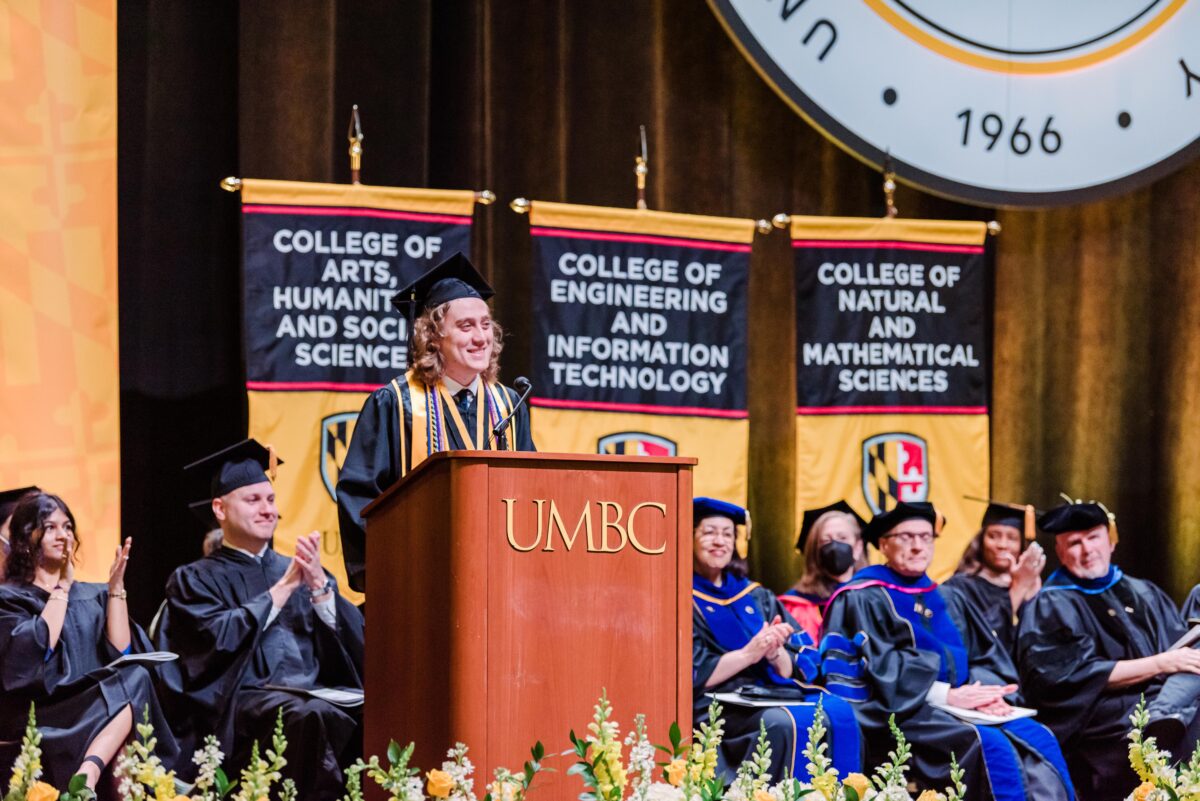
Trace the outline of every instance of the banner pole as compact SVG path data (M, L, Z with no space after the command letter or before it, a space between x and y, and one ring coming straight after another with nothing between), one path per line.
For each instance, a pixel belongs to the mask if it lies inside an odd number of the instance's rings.
M645 125L639 125L639 132L640 152L635 157L635 175L637 194L636 209L645 211L648 207L646 201L646 182L649 171L648 158L648 150Z
M353 104L347 135L349 143L348 153L350 162L351 182L354 186L360 184L361 163L363 152L362 142L364 138L361 126L361 121L357 104Z

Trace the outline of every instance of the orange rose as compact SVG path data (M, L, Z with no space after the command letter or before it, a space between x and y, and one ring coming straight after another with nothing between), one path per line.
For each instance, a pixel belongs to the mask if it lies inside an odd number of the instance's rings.
M26 801L58 801L60 795L59 791L49 784L44 782L38 781L29 789L26 795Z
M1147 781L1145 781L1136 788L1133 794L1134 801L1146 801L1150 794L1155 788L1154 783Z
M851 773L846 776L843 784L854 789L860 801L866 798L866 794L871 786L870 780L864 775L860 773Z
M940 801L944 798L941 794L933 790L926 789L918 796L917 801Z
M666 773L668 781L671 785L677 787L682 784L687 768L685 760L681 759L676 759L666 766Z
M440 798L447 798L454 787L454 779L449 773L444 771L435 769L427 772L427 791L430 796Z
M771 793L764 789L759 789L754 792L753 801L775 801L774 797Z

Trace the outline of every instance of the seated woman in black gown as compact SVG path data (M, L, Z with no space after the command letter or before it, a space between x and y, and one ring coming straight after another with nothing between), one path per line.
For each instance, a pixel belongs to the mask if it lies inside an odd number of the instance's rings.
M709 498L693 499L693 672L694 726L707 719L710 693L735 693L752 684L778 695L789 693L787 706L755 707L724 703L725 734L717 767L731 781L739 764L753 756L761 722L765 723L772 748L771 775L778 781L787 773L802 778L807 775L804 747L806 731L816 715L818 698L822 698L832 759L841 776L861 770L861 743L853 709L846 701L815 686L819 669L819 656L813 641L781 605L773 592L746 578L745 552L749 536L747 514L741 507ZM744 525L746 534L739 536L735 527Z
M105 666L126 653L151 650L143 632L128 619L124 578L131 541L118 548L107 585L74 581L74 559L80 545L71 511L59 497L38 491L21 499L13 513L10 528L10 549L0 596L0 741L20 741L31 702L35 704L42 749L45 780L63 791L74 774L83 773L93 789L105 769L130 736L135 717L139 720L148 704L158 740L156 752L170 769L178 749L161 714L149 672L143 666L128 663L115 667Z

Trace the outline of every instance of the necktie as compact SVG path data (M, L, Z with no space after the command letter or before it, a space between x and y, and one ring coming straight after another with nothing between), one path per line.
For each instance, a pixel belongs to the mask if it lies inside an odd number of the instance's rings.
M474 394L468 389L463 389L455 395L456 405L462 417L464 425L467 429L466 433L468 438L473 438L475 434L476 420ZM468 441L462 444L469 449L473 447L472 442Z

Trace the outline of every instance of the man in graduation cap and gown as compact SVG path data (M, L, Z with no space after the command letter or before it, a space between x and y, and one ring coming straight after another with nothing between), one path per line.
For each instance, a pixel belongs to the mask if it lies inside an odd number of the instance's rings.
M343 787L342 768L360 754L361 706L337 705L315 695L329 688L362 691L363 619L357 608L339 596L335 579L322 567L319 533L299 537L294 558L282 557L271 545L278 521L274 490L267 474L279 463L272 452L253 440L247 440L185 467L190 474L211 477L211 508L223 534L223 545L205 557L177 569L168 581L165 607L158 635L160 647L181 656L166 673L173 722L189 748L198 747L206 734L215 734L238 770L245 765L254 741L267 745L280 709L289 746L284 774L295 781L301 798L339 798Z
M761 724L765 725L772 752L769 772L775 780L806 774L805 733L816 716L818 700L823 698L830 757L842 776L861 770L861 741L853 709L845 701L818 688L819 660L814 641L803 631L770 590L747 578L746 556L749 539L748 511L734 504L702 496L693 500L693 724L708 720L709 694L754 692L791 702L784 706L762 708L724 703L724 734L718 759L718 768L731 782L739 765L754 756Z
M366 535L362 509L434 452L450 450L503 450L534 451L528 406L519 402L518 392L498 382L502 329L492 318L486 301L495 293L464 255L456 253L394 296L393 306L407 306L410 326L409 370L368 396L360 413L339 476L337 491L342 549L350 585L361 592L366 590ZM499 438L492 433L510 415L513 421Z
M1097 503L1070 502L1049 511L1037 521L1040 528L1055 535L1055 552L1062 566L1048 577L1041 591L1028 603L1017 632L1017 659L1026 695L1061 743L1082 798L1099 800L1124 798L1138 782L1127 761L1129 715L1143 694L1148 701L1151 720L1147 733L1179 757L1186 756L1195 737L1197 706L1200 696L1200 652L1192 648L1169 649L1186 629L1179 612L1163 591L1149 582L1126 575L1111 560L1116 541L1115 520Z
M882 552L887 564L866 567L836 592L827 607L821 649L826 688L852 701L867 742L868 764L882 762L895 744L887 724L891 714L913 748L912 779L923 790L948 787L951 753L964 771L968 797L976 801L1017 801L1021 799L1073 799L1074 793L1059 746L1047 728L1027 718L990 725L963 720L973 712L1010 719L1013 711L1006 698L1019 704L1015 667L991 635L985 622L968 607L963 631L956 626L936 585L926 573L943 520L930 503L899 503L893 510L874 516L863 535Z
M955 575L942 585L942 592L956 621L961 624L964 618L960 610L963 605L970 605L987 623L1004 649L1010 656L1015 654L1016 625L1024 605L1041 588L1041 572L1045 565L1045 553L1036 542L1035 507L996 502L989 502L982 519L980 530L968 545Z

